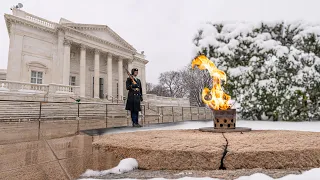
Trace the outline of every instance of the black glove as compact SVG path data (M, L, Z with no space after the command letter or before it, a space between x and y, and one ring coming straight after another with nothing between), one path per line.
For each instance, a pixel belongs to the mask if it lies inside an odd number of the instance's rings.
M143 101L143 97L141 95L140 97L141 103Z

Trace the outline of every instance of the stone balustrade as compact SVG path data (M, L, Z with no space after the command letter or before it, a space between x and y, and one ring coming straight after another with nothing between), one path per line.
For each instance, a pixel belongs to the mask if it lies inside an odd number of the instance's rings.
M72 94L79 95L80 91L80 87L78 86L72 86L57 84L51 84L53 83L49 84L49 93L54 94Z
M79 86L71 86L56 84L37 84L29 83L17 82L1 80L0 83L0 93L3 92L13 92L22 93L41 94L64 94L79 95L80 90Z
M145 97L145 101L153 105L162 106L190 106L189 99L187 98L179 98L165 97L159 96L152 94L146 94Z
M13 11L13 15L23 18L24 18L35 23L48 27L54 29L56 27L56 23L46 20L42 18L28 13L18 9L16 9L14 7Z
M49 88L48 85L38 84L27 83L10 81L0 81L0 92L13 92L30 93L47 93Z

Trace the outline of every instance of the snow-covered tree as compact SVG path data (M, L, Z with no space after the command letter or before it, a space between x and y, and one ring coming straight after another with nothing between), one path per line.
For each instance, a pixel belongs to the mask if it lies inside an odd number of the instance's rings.
M228 77L225 89L227 93L241 105L239 110L244 118L248 119L299 120L309 120L315 118L320 118L320 44L320 25L308 23L300 22L287 23L283 22L243 23L217 23L213 24L209 23L200 28L197 35L194 39L195 51L195 55L200 54L204 54L208 57L216 64L218 68L225 71Z

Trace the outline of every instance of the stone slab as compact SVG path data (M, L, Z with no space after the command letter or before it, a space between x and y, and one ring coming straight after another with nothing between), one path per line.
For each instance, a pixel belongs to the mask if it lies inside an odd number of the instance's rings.
M101 136L100 139L93 143L93 147L102 149L109 153L113 153L115 157L119 160L126 158L134 158L138 160L140 169L157 170L212 170L219 169L225 146L228 141L227 153L223 161L223 165L227 170L238 169L251 169L255 168L270 169L309 168L316 167L320 167L320 133L311 132L289 131L254 131L239 133L219 133L203 132L196 130L168 130L166 131L145 131L129 133L124 133Z
M246 132L242 134L240 133L228 133L224 134L229 143L228 148L228 152L225 158L224 162L226 169L250 169L254 168L275 169L300 168L310 167L320 167L320 132L286 131L260 131L256 131Z
M204 128L200 128L199 130L203 132L221 133L225 133L238 132L246 132L251 131L251 128L241 127L237 127L233 129L216 129L212 127L206 127Z
M103 136L93 144L94 147L102 149L109 153L111 153L119 160L126 158L133 158L137 159L140 169L146 169L159 170L168 169L173 170L196 169L218 169L220 165L220 161L224 148L225 140L221 134L208 133L202 132L200 134L198 130L176 130L172 131L147 131L127 133L113 134Z
M37 164L28 166L22 168L16 169L9 171L0 172L0 179L3 180L54 180L67 180L69 179L59 165L58 161L55 161L46 163L41 164Z
M34 141L30 142L26 142L0 145L0 172L25 167L31 165L50 162L55 160L55 158L52 152L48 146L44 141Z

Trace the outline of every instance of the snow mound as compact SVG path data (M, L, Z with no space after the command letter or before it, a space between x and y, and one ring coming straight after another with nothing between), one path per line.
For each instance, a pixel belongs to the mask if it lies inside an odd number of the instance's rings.
M81 175L84 177L92 177L103 176L109 174L120 174L128 172L138 168L138 163L136 159L130 158L125 159L121 160L119 164L115 167L111 169L102 171L96 171L88 169L84 174Z
M238 180L280 180L319 180L320 178L320 168L316 168L308 171L306 171L299 175L288 175L281 178L275 179L272 178L266 175L261 173L257 173L249 176L243 176L239 178L235 179ZM180 180L194 180L192 179L201 180L218 180L220 179L205 177L201 178L189 177L184 177L182 178L177 179ZM137 163L135 159L128 160L129 159L125 159L121 161L127 160L124 164L129 164L134 162L135 161ZM154 178L150 180L167 180L164 178ZM80 180L96 180L91 178L89 179L77 179ZM120 161L120 163L119 166L121 163ZM128 167L130 166L125 166Z
M235 180L257 180L255 179L264 180L319 180L320 178L320 168L316 168L308 171L306 171L299 175L288 175L281 178L275 179L272 178L264 174L258 173L254 174L250 176L243 176Z

